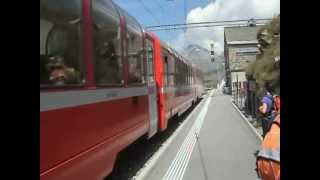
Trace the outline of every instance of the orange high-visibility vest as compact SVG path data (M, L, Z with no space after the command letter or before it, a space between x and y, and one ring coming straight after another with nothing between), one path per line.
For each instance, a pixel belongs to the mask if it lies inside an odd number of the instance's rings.
M265 137L262 143L261 148L258 154L257 159L257 166L258 172L262 179L263 180L280 180L280 114L279 114L272 123L270 128Z

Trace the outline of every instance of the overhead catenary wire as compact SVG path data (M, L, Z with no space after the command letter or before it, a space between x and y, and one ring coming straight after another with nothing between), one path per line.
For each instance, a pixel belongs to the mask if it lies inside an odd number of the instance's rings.
M151 15L156 22L156 23L160 24L160 20L155 15L146 5L142 0L139 0L139 1L142 5L145 10ZM161 9L164 14L165 12L163 8L159 2L158 1L158 0L153 1L157 3L155 4ZM171 34L167 34L167 36L174 39L173 35Z
M247 23L243 22L244 23L226 23L206 25L189 25L173 27L161 28L146 28L150 31L156 31L173 30L189 29L198 28L202 28L207 27L205 28L211 27L228 26L228 27L231 26L247 26ZM264 25L267 23L258 23L255 25Z
M160 20L155 15L146 5L142 0L138 0L142 6L153 18L157 24L160 24ZM163 9L161 5L159 3L158 6ZM172 38L174 37L170 34L167 35L170 36Z
M156 0L154 1L156 5L160 8L164 16L165 13L166 15L166 13L163 7L159 2L160 1ZM174 40L175 36L173 34L169 33L167 33L167 35L169 38L173 38ZM174 17L174 15L171 16ZM171 13L172 15L172 10ZM167 19L166 17L165 19Z
M237 20L228 20L214 21L200 22L188 23L172 24L167 24L152 26L144 26L149 29L152 28L164 27L177 26L195 25L207 24L222 23L239 22L247 22L252 19L241 19ZM271 18L262 18L264 19L260 18L262 19L254 19L252 20L259 21L268 21L273 19Z

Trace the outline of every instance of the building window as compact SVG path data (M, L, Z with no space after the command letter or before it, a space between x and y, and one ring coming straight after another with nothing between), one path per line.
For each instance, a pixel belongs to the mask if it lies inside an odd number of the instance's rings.
M82 39L80 15L81 13L81 6L79 2L59 1L49 0L45 2L40 2L40 86L55 86L76 85L83 84L84 82L82 47ZM69 10L68 7L74 7Z

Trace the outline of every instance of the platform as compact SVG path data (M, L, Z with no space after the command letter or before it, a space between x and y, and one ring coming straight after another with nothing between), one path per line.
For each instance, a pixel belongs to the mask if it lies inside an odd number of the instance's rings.
M231 97L215 90L213 90L206 96L198 106L190 115L181 129L170 142L163 145L162 153L158 155L156 162L151 162L148 172L144 172L143 178L137 175L137 179L170 180L177 180L181 179L186 180L205 180L209 179L228 180L258 180L257 176L255 172L255 160L254 153L259 147L261 141L257 135L245 120L235 108L230 101Z

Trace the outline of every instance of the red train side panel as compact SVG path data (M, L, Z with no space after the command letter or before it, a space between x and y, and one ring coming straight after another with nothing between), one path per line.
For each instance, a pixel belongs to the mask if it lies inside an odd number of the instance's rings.
M67 179L71 177L78 179L97 179L111 172L117 153L138 138L147 132L149 124L148 121L147 95L138 96L137 103L134 102L133 97L125 98L117 100L105 101L77 106L44 111L40 113L40 141L41 179ZM122 113L124 109L127 113Z

